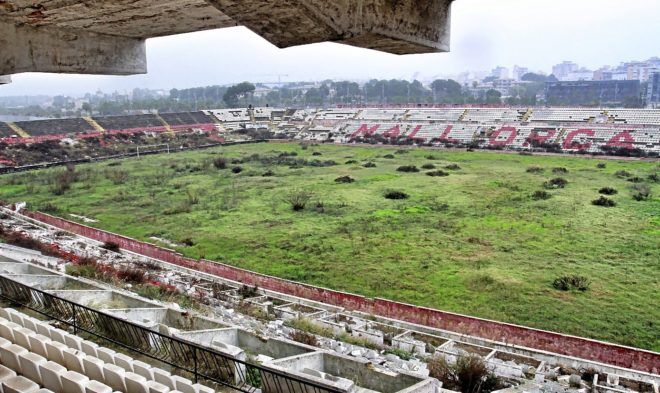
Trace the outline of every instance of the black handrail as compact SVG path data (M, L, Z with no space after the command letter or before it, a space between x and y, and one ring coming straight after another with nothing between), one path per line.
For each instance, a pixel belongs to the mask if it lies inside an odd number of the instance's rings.
M297 377L259 364L247 362L188 341L157 332L137 324L68 300L0 275L0 298L42 314L47 317L73 327L74 332L85 332L131 351L156 360L193 375L196 382L201 379L223 385L245 393L290 393L342 393L342 390Z

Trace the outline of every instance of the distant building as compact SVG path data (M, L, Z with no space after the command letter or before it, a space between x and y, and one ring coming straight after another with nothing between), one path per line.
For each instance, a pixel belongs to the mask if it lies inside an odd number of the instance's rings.
M550 105L579 106L624 106L638 105L640 97L640 81L636 80L632 81L571 81L547 82L545 90L546 101Z
M516 65L513 70L513 77L516 81L520 81L525 74L529 73L529 69L526 67L520 67Z
M572 71L563 77L557 79L564 81L579 81L584 80L589 81L594 79L594 71L589 70L584 68L578 70Z
M552 72L555 77L560 80L565 77L569 74L578 70L579 68L578 64L570 61L565 61L552 67Z
M652 108L660 108L660 71L650 74L648 81L646 100L647 107Z
M509 69L506 67L499 66L495 68L491 71L491 76L496 78L499 79L509 79Z

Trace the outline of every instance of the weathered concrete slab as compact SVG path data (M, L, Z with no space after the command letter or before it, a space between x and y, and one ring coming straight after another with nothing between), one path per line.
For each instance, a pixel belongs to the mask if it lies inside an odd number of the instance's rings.
M6 75L0 75L0 85L4 84L8 84L12 82L11 77L12 76Z

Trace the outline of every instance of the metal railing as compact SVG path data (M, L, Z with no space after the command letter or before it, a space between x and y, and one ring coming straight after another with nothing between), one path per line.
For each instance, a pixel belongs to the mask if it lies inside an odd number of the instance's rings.
M326 386L257 364L240 360L230 356L190 342L157 332L134 323L76 303L16 281L8 277L0 276L0 298L12 303L32 310L52 319L71 326L76 334L84 332L134 352L161 362L181 371L191 374L195 382L203 380L232 388L245 393L257 393L261 391L265 393L339 393L344 391Z

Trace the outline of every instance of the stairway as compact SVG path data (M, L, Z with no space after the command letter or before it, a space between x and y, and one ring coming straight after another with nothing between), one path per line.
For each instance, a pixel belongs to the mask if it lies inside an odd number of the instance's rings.
M81 117L96 130L100 132L105 132L104 128L99 124L91 117Z
M465 118L468 114L468 110L470 109L465 109L461 115L459 116L458 120L459 122L463 122Z
M30 138L31 136L25 131L19 127L14 123L10 122L5 123L18 135L21 137L26 138Z

